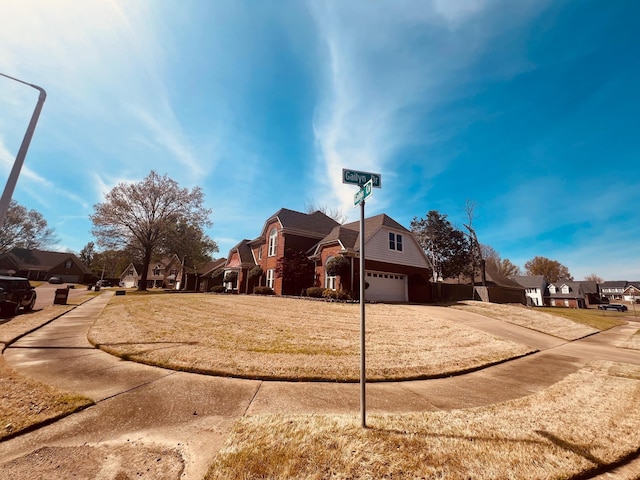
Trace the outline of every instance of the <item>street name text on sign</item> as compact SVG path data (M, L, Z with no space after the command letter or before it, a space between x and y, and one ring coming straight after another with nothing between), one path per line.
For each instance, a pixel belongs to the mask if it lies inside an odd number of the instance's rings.
M370 179L362 186L354 196L354 206L357 206L372 194L373 181L374 180Z
M372 180L372 186L376 188L381 188L381 174L376 173L357 171L346 169L342 169L342 176L344 184L352 184L357 185L361 187L370 180Z

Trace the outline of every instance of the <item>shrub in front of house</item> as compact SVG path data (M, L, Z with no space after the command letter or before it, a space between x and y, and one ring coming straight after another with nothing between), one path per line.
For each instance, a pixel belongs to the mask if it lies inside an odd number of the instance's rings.
M253 289L253 293L257 295L274 295L275 293L272 288L265 286L258 286Z
M310 287L306 289L306 294L308 297L317 298L322 298L324 290L326 290L322 287Z
M219 285L212 287L210 290L210 292L215 293L224 293L225 291L225 287L221 285Z
M322 297L327 299L344 301L352 299L350 295L347 291L343 290L334 290L329 288L325 288L322 293Z

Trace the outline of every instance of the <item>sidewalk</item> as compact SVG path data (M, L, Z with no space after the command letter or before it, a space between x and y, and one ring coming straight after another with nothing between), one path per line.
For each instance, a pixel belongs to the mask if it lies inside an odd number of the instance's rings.
M30 454L39 446L49 446L40 456L59 463L61 478L70 478L70 472L78 472L78 461L87 458L85 468L98 468L105 472L115 468L129 468L133 477L141 465L151 465L148 478L201 479L235 421L242 416L266 413L346 413L357 414L359 410L359 384L268 382L213 377L172 371L121 360L92 347L86 339L86 332L107 303L112 292L106 292L10 346L5 352L6 361L21 373L52 385L90 397L97 405L50 425L0 444L0 457L5 461L24 458L24 470L11 471L12 479L33 478L35 464ZM486 405L524 396L543 389L572 373L591 360L621 356L630 363L640 364L640 352L612 350L609 345L619 336L630 333L622 327L572 343L520 327L477 315L456 311L456 317L473 323L473 327L545 350L540 353L461 376L435 380L367 384L367 405L370 413L441 410Z

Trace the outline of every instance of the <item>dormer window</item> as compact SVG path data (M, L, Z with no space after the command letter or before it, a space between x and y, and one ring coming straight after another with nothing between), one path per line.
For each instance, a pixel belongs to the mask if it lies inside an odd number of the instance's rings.
M403 242L402 235L391 232L389 232L389 249L391 250L400 251L398 252L403 251Z
M570 289L568 285L563 285L561 288L562 293L564 294L568 294L570 293Z
M556 287L553 285L549 285L549 292L553 294L557 293L556 292Z
M268 257L272 257L276 255L277 247L277 229L273 228L270 233L269 235L268 252Z
M72 261L71 260L67 260L65 264L65 269L67 269L67 270L71 269L72 263Z

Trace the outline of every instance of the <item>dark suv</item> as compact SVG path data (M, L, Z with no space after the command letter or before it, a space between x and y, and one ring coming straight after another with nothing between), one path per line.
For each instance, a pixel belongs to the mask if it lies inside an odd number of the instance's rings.
M605 310L615 310L621 312L627 311L628 309L626 305L618 304L602 304L598 306L598 309Z
M31 311L34 307L36 300L36 293L34 289L31 285L28 279L24 278L16 277L0 276L0 314L5 315L16 315L22 307L26 311Z

